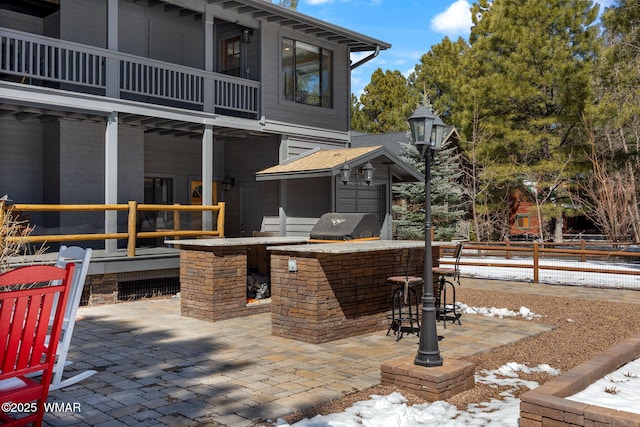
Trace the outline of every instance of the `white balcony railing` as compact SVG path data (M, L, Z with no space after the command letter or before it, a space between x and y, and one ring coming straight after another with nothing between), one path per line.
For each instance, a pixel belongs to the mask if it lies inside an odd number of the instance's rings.
M163 100L180 103L187 108L204 109L209 98L215 112L231 111L245 113L254 118L259 118L259 105L260 83L227 75L209 72L145 58L8 29L0 27L0 73L15 76L23 83L32 83L36 81L58 83L62 89L76 91L89 90L103 95L107 93L107 85L114 84L118 87L119 96L134 95L136 100L152 103L159 103ZM107 70L110 61L116 62L119 75L110 77ZM212 93L204 92L209 86Z

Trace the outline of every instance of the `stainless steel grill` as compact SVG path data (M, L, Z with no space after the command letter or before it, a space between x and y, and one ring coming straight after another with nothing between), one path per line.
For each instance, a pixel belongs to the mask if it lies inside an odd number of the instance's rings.
M375 215L370 213L326 213L320 217L318 221L311 231L310 236L310 241L349 241L367 239L379 239L380 233L380 225Z

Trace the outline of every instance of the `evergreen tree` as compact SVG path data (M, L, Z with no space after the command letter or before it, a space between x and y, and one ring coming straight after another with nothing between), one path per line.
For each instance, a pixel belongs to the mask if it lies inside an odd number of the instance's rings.
M591 78L597 47L598 27L595 23L599 9L589 0L557 0L542 2L535 0L495 0L491 2L480 0L471 10L474 21L470 38L470 48L465 62L467 69L465 88L471 98L463 99L467 113L476 110L475 116L481 120L485 135L491 135L476 150L484 172L496 179L496 190L503 192L522 185L522 176L536 176L541 180L535 184L541 189L548 188L563 179L556 174L569 169L564 167L573 148L581 144L581 119L592 93ZM543 213L543 222L549 222L552 216L562 216L551 204L551 197L537 213ZM462 126L465 140L473 140L468 132L474 126ZM505 195L496 194L490 197L495 200L505 200Z
M464 65L464 59L469 46L464 39L460 38L454 43L446 36L440 43L431 47L430 51L423 55L408 80L414 91L427 95L445 123L454 123L456 119L456 111L461 111L458 107L458 100L462 95L464 76L466 72Z
M352 112L351 129L368 133L375 133L396 132L408 129L407 119L410 115L415 104L405 77L398 71L382 71L379 67L372 75L371 82L364 87L364 92L360 97L359 102L355 102L352 95Z
M449 139L444 142L442 150L434 152L433 161L431 168L431 197L432 219L435 240L447 241L457 238L467 238L460 234L460 221L464 218L465 212L462 208L463 189L461 183L461 157L453 140ZM393 207L397 218L398 234L401 238L410 239L422 239L424 235L424 221L425 183L421 182L400 184L394 186L394 194L400 202ZM425 162L417 148L413 144L402 143L405 153L402 157L406 162L424 174L425 170Z

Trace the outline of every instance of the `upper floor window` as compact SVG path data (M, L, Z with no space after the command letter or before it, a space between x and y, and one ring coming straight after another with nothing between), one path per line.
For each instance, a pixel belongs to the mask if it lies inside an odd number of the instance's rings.
M332 107L332 55L331 51L306 43L290 39L282 38L282 66L284 77L284 96L286 100L315 106Z
M241 68L241 55L240 51L241 47L241 41L240 37L223 40L222 53L222 68L223 73L229 75L239 77Z

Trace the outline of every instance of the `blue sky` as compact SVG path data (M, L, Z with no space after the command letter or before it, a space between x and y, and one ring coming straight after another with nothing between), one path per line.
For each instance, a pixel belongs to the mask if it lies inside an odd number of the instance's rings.
M377 58L353 70L352 77L352 92L359 96L366 85L370 82L371 74L378 68L385 70L398 70L406 76L412 71L422 55L430 50L431 46L438 43L446 36L453 40L460 36L467 38L469 34L471 23L470 7L474 0L300 0L296 11L363 34L391 44L392 48L381 52ZM602 9L613 4L614 0L598 0ZM357 56L352 56L352 60L356 61L370 53L365 53Z

